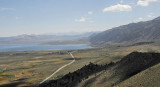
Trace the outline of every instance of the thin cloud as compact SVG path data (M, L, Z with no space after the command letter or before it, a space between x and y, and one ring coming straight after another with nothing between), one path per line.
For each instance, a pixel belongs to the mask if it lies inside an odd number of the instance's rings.
M157 2L159 0L138 0L137 5L143 6L147 6L152 2Z
M0 8L0 11L6 11L11 10L12 11L16 9L13 8Z
M152 14L154 13L150 13L146 16L150 18L156 17Z
M103 12L116 12L127 11L131 11L132 9L133 8L129 5L125 5L117 4L118 5L114 5L103 9Z
M93 13L94 12L90 11L89 10L88 15L92 15Z
M121 0L120 3L123 3L125 1Z
M75 19L75 22L85 22L86 20L86 18L82 17L79 19Z
M143 20L143 19L144 18L140 17L138 18L132 22L139 22Z

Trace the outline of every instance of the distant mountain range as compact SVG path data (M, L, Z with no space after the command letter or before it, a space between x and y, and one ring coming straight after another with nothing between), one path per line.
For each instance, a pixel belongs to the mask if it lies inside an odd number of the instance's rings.
M149 21L140 22L136 23L132 23L125 25L124 25L107 30L103 32L94 32L78 33L80 34L74 33L68 34L44 35L28 35L26 34L17 36L7 37L0 37L0 44L26 44L30 43L45 44L53 45L58 44L90 44L93 46L103 46L116 44L129 43L144 43L153 42L159 40L160 42L160 17L158 17L154 19Z
M33 35L35 34L29 35L25 34L16 36L6 37L0 37L0 43L1 45L10 44L34 44L32 43L41 44L51 44L49 45L56 44L70 44L74 43L72 44L77 43L75 44L80 43L84 43L88 42L87 38L85 37L88 37L94 33L98 33L96 32L84 32L86 33L81 33L65 34L61 34L57 35L59 34L54 35L50 34L52 35Z
M160 40L160 17L158 17L154 19L149 21L134 23L129 23L131 24L124 25L110 29L111 30L107 30L103 32L96 34L90 36L90 41L92 45L97 45L95 46L101 45L101 46L103 45L120 43L131 42L138 42L153 41Z

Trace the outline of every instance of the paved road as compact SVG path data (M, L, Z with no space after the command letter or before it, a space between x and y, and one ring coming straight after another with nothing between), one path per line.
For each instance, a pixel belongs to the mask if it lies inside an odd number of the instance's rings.
M48 77L39 83L41 84L49 79L58 72L62 69L69 65L70 65L75 62L75 59L73 55L72 54L73 52L68 53L70 54L73 59L71 62L63 66L58 69Z

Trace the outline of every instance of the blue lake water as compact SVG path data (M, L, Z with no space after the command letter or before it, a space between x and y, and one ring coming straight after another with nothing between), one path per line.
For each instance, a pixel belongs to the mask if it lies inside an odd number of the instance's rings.
M86 49L92 47L86 44L77 44L63 45L46 45L32 44L17 44L15 45L0 45L0 52L13 51L25 51L40 50L67 50L82 49Z

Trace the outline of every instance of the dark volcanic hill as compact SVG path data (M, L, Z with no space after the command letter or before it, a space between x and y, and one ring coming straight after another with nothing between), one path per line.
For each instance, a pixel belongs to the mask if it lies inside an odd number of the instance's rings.
M133 42L149 41L160 40L160 17L156 18L152 20L143 22L133 23L132 23L125 25L113 28L114 29L107 30L101 33L94 35L93 34L90 38L90 41L92 45L105 45L111 43L120 43L127 42L131 42L135 41Z
M112 75L109 75L108 79L106 76L106 78L108 82L117 76L119 76L120 74L119 80L112 82L109 86L105 85L101 86L102 87L111 87L123 81L128 78L129 78L138 73L146 69L159 63L160 63L160 53L145 53L133 52L126 56L118 62L114 63L112 62L109 64L103 65L99 65L91 63L88 65L86 65L80 69L71 73L69 73L64 76L63 77L56 80L51 80L47 82L46 82L34 87L77 87L75 86L83 80L86 79L91 75L96 74L94 73L100 72L105 70L105 72L110 72L112 70L116 73L112 73ZM106 74L108 73L103 73L103 75ZM85 85L84 87L86 87Z

